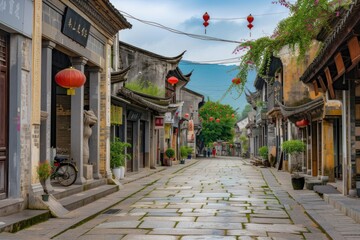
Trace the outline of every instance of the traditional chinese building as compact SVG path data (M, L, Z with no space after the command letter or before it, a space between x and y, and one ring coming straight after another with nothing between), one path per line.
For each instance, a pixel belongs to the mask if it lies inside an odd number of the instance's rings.
M312 140L317 140L317 145L313 142L312 147L312 165L311 172L313 176L322 176L327 177L330 181L343 180L343 195L354 194L360 172L360 144L358 139L360 135L359 127L360 117L359 105L360 91L359 81L360 77L359 65L360 57L359 34L360 28L360 1L353 1L348 10L343 13L337 20L333 31L327 34L327 38L325 38L323 47L317 56L306 70L301 77L301 81L309 86L311 93L320 98L323 95L322 99L314 100L319 102L317 109L317 121L311 121Z

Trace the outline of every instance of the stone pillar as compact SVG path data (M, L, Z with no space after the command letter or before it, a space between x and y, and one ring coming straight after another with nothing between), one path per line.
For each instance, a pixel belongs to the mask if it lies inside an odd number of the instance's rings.
M71 156L76 163L78 170L78 174L76 184L82 184L86 182L83 172L83 125L84 103L84 86L76 89L75 94L71 96ZM72 59L73 67L83 72L87 59L82 57Z
M332 122L325 119L322 122L322 154L322 164L321 168L322 174L321 178L326 177L328 177L328 181L333 182L335 181L334 170L334 150L333 129L333 124Z
M57 45L50 41L45 41L42 43L41 62L42 67L41 70L41 111L47 113L47 117L41 121L40 130L40 162L44 162L45 160L52 161L50 152L51 150L51 116L51 101L52 79L52 49ZM50 183L50 179L46 181L47 188L49 192L54 191Z
M52 76L52 49L57 45L50 41L44 41L42 44L42 52L41 59L42 63L41 76L41 111L48 113L48 118L41 123L40 136L40 161L50 160L51 126L51 117L50 119L51 111L51 98Z
M100 75L101 69L97 67L93 67L88 69L90 73L89 80L89 101L90 109L94 112L98 119L97 123L92 127L92 135L89 141L89 148L90 154L89 163L93 165L93 175L95 179L101 179L100 168L100 154L99 150L100 130L100 81Z

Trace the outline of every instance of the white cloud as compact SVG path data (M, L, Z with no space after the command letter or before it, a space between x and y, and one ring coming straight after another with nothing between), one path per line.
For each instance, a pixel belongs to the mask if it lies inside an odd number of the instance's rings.
M179 1L171 0L152 0L151 2L147 0L111 0L116 8L132 15L137 18L159 23L165 26L189 33L203 35L205 30L202 24L202 15L206 10L210 15L210 24L207 29L208 36L238 41L245 39L250 39L246 20L226 21L215 20L211 18L222 18L245 17L251 13L255 16L254 27L252 30L252 38L261 37L265 35L271 35L278 21L288 15L284 14L261 16L255 15L283 12L287 10L277 5L271 4L271 0L244 1L240 0L226 0L222 1L214 0L203 1L183 0ZM190 38L186 36L172 33L168 31L144 24L127 17L127 19L134 27L129 30L124 30L120 32L120 40L155 53L166 56L175 56L187 49L184 59L195 61L214 60L232 58L237 56L232 53L237 44L230 43L206 41Z

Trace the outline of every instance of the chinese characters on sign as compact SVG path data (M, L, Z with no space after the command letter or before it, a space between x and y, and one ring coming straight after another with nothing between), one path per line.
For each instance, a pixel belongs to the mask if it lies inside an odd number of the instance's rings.
M194 124L193 120L189 120L188 127L188 134L187 139L189 143L193 143L195 138L194 135Z
M4 24L21 32L23 32L24 22L24 7L25 3L24 0L0 0L0 23L6 23Z
M155 119L155 129L160 129L164 128L164 117L162 116L156 116Z
M68 7L67 8L64 17L64 19L62 29L62 33L67 36L69 37L81 45L85 47L86 47L90 29L90 23L78 14L73 10Z

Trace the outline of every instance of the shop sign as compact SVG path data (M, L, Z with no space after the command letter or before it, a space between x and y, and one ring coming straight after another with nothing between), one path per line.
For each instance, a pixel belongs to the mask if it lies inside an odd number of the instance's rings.
M195 138L194 133L194 124L193 120L189 120L188 125L188 134L187 139L189 143L193 143Z
M172 123L172 119L173 121L172 116L171 112L166 112L165 115L165 123Z
M169 124L165 124L164 133L164 138L166 139L170 139L171 135L170 130L171 132L171 125Z
M128 113L127 120L134 121L136 121L140 119L141 117L141 113L134 111L130 110Z
M112 125L120 125L124 124L122 122L122 114L123 110L122 107L114 105L111 105L111 108L110 121Z
M155 116L155 129L160 129L164 128L164 117L162 116Z
M29 9L25 9L25 4L25 0L16 0L18 1L10 0L0 0L0 22L4 23L8 26L21 32L29 31L28 29L24 29L24 11L25 11L30 14L32 14L29 10ZM30 4L26 4L29 7L33 8L33 6L30 0L31 6ZM28 15L31 16L32 18L32 15Z
M90 23L73 10L67 6L66 11L64 17L62 29L62 33L81 45L85 47L86 47L89 34L90 30Z

